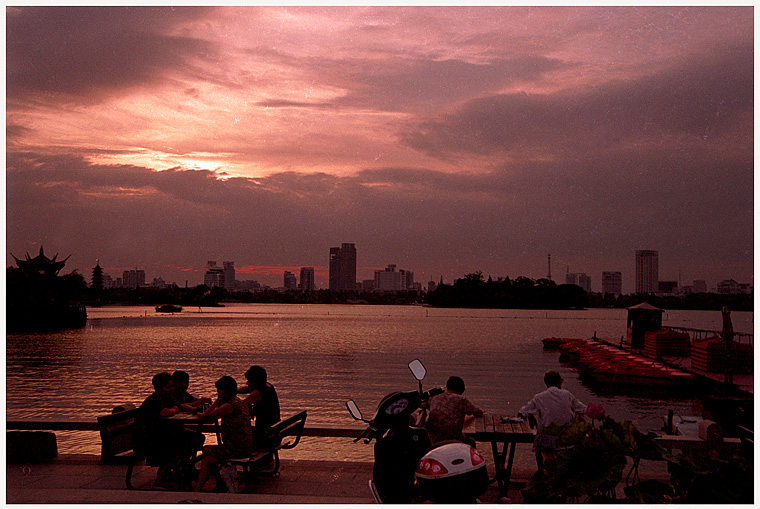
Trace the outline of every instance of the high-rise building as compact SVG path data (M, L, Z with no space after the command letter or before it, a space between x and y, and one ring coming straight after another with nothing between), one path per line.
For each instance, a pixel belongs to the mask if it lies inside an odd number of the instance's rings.
M329 274L329 289L336 291L351 291L356 290L356 249L354 243L343 243L341 247L330 247Z
M658 251L654 250L635 250L635 283L636 293L654 293L658 291L658 283L659 279L658 270Z
M235 274L234 261L224 261L223 264L224 281L223 285L225 289L230 290L234 290L236 285L236 279Z
M707 293L707 288L706 281L704 280L695 280L693 281L692 292L695 293Z
M206 272L204 276L204 285L211 287L225 287L225 275L224 268L219 267L216 265L216 261L207 261L207 268Z
M566 275L566 284L573 284L579 286L584 289L587 293L591 293L591 287L590 278L584 273L569 273L569 271Z
M315 291L314 267L301 267L300 272L300 276L299 289L303 291Z
M383 291L404 291L414 289L414 276L413 272L401 269L397 271L395 264L389 264L386 269L375 271L374 278L373 289Z
M387 268L382 270L378 270L374 272L375 277L374 280L374 289L382 291L399 291L404 289L405 279L402 274L402 272L397 272L395 263L387 266Z
M287 290L295 290L297 287L297 282L295 274L294 274L289 271L284 271L284 288Z
M615 295L620 295L622 292L622 276L621 272L602 272L602 293L606 294L607 293Z
M122 283L124 287L131 288L136 288L140 287L145 286L145 272L142 270L135 269L133 270L127 270L123 272Z

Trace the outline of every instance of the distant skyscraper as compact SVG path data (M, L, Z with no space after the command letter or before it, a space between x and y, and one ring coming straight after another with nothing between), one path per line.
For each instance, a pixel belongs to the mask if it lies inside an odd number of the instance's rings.
M620 295L622 292L622 276L621 272L602 272L602 293L609 293L615 295Z
M695 293L707 293L707 286L705 280L695 280L693 281L692 292Z
M286 290L295 290L297 287L297 282L295 274L294 274L289 271L284 271L284 286Z
M211 287L224 287L225 276L225 272L223 268L217 266L215 261L207 261L207 270L204 276L204 285Z
M635 255L635 283L636 293L654 293L658 291L658 283L659 279L658 270L658 251L654 250L636 250Z
M314 267L302 267L300 270L300 277L299 288L303 291L315 291Z
M341 247L330 247L329 274L329 289L339 291L352 291L356 289L356 249L354 243L343 243Z
M224 261L223 264L224 281L223 285L225 289L230 290L234 290L236 285L236 279L235 274L234 261Z
M584 273L566 273L566 284L574 284L584 289L587 293L591 293L590 282L590 278Z
M375 271L375 275L373 289L383 291L404 291L414 287L413 272L407 271L403 269L396 271L396 264L389 264L386 269Z
M136 269L134 270L127 270L123 272L123 276L122 281L123 286L129 288L137 288L145 285L145 271Z

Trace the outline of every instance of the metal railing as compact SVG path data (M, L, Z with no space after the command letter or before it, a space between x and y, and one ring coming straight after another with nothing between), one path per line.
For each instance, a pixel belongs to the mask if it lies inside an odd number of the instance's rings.
M6 420L6 430L31 431L39 430L50 431L99 431L99 427L97 422L93 420L68 420L64 421L56 420ZM332 426L324 425L322 426L306 426L303 432L303 436L317 437L345 437L356 438L364 429L364 427L354 427Z
M696 340L701 340L716 336L720 336L721 332L720 331L671 326L666 327L680 332L684 332L688 333L692 342ZM734 332L734 341L741 343L746 343L752 346L753 345L754 335L753 333Z

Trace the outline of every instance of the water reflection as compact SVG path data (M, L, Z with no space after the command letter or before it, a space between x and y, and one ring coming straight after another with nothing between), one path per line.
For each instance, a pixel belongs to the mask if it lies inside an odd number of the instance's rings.
M353 425L343 403L353 397L365 413L371 413L383 395L396 390L415 390L417 385L406 364L418 357L429 371L423 387L442 386L451 374L464 378L469 399L491 413L513 414L537 392L544 390L542 376L547 369L560 369L565 379L565 386L585 402L600 402L615 419L630 418L643 430L659 428L668 407L686 416L691 412L691 399L682 395L645 397L608 394L581 381L574 366L562 364L556 351L543 351L543 336L618 338L626 326L626 310L550 311L431 309L411 306L233 305L221 308L161 316L149 307L96 308L88 311L91 319L84 330L48 335L9 335L7 342L7 417L91 419L111 411L114 404L139 403L153 391L149 380L156 372L182 369L191 375L191 394L215 397L214 383L221 375L230 375L242 382L244 372L255 363L266 367L271 382L277 387L284 416L308 408L310 424ZM716 317L704 312L668 312L669 321L704 329ZM735 313L736 330L745 330L752 321L752 313Z

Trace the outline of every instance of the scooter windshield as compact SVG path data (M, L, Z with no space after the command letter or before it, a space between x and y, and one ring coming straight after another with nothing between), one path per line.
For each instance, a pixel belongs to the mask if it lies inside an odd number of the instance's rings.
M405 411L409 406L410 402L408 398L404 396L399 396L398 398L390 402L383 412L389 415L396 415L401 413Z

